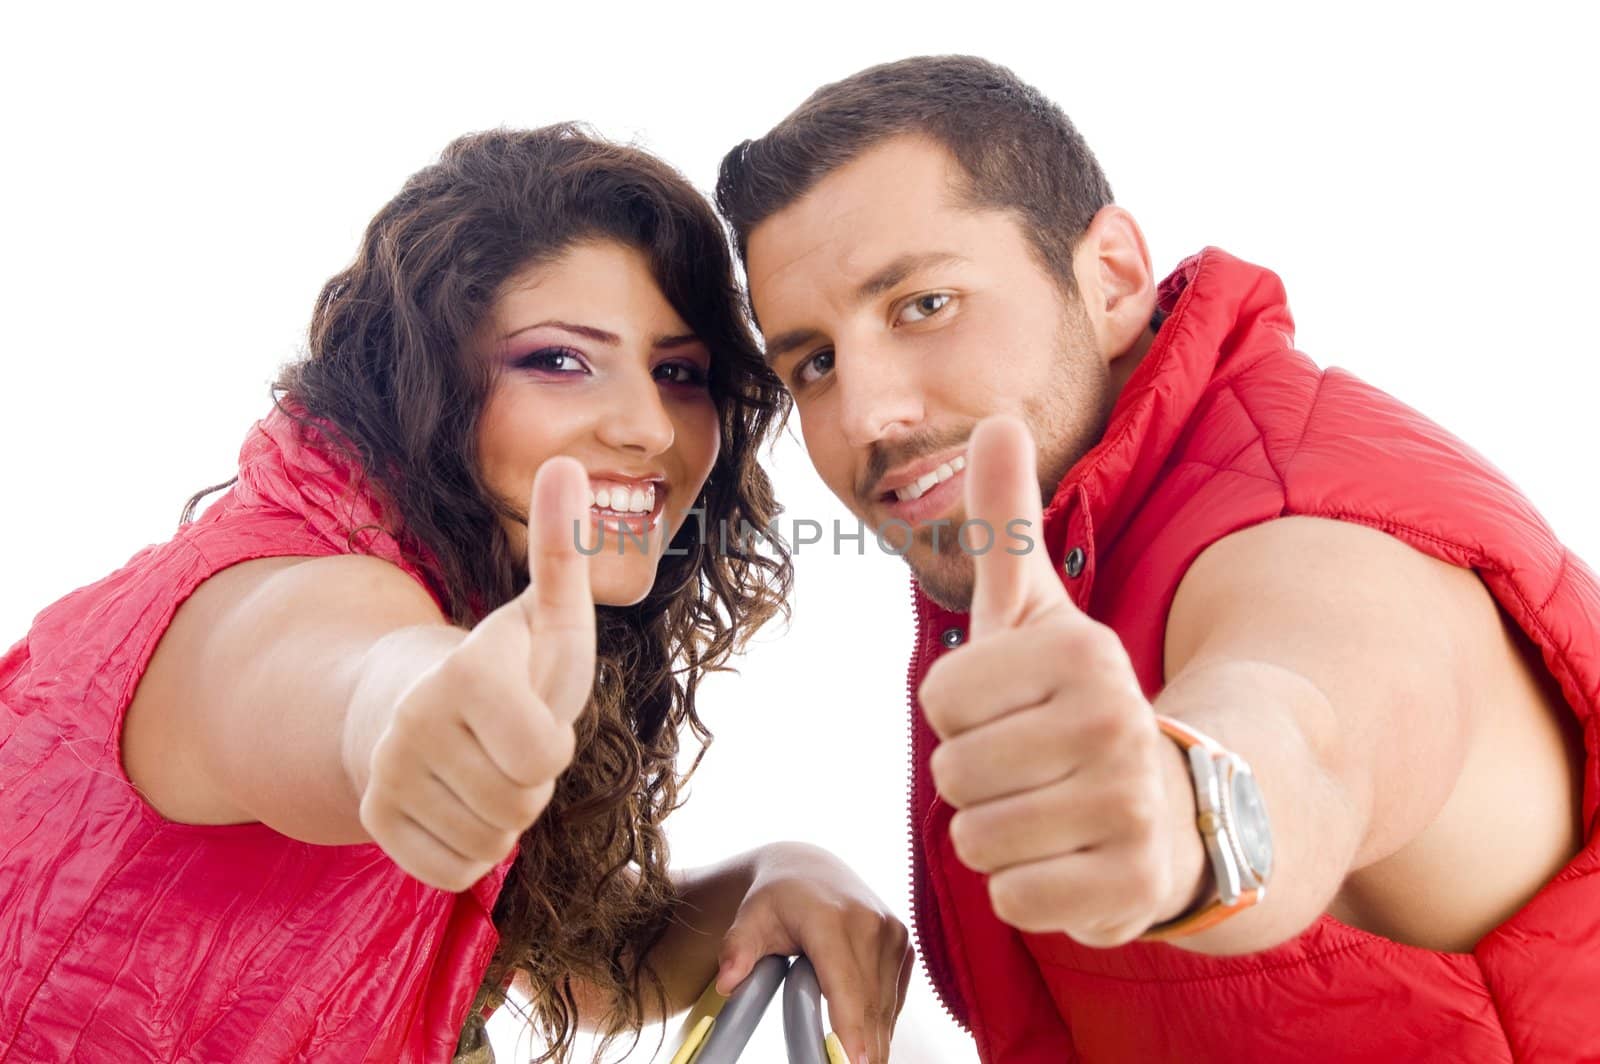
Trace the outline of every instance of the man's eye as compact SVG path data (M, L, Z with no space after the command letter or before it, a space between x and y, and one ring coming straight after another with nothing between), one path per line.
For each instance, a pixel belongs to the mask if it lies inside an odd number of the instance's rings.
M834 354L830 349L813 355L798 366L794 373L794 380L799 384L804 385L814 383L824 375L832 370L834 358Z
M934 293L920 296L904 306L897 318L897 323L913 323L933 316L945 308L951 300L951 296L944 293Z

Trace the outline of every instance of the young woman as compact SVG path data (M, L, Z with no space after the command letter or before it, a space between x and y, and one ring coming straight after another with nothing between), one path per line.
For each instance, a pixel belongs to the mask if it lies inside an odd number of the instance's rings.
M787 554L741 552L745 538L700 534L721 524L765 526L777 510L756 449L782 419L784 398L747 329L719 221L681 176L650 156L565 126L464 136L410 181L370 224L354 264L327 283L314 310L309 353L276 381L274 408L246 437L229 491L195 520L197 494L172 540L140 550L122 570L51 605L0 664L0 1060L487 1060L483 1023L517 979L551 1057L566 1053L580 1025L612 1039L688 1005L712 976L729 991L764 953L804 950L817 965L833 1024L852 1060L883 1061L910 970L906 931L864 884L823 851L778 844L699 872L669 873L662 822L679 801L679 735L709 739L695 709L696 684L782 606L791 576Z

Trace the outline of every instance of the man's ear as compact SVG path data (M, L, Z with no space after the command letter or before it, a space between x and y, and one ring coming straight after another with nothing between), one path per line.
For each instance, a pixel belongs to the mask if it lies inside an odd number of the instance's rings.
M1101 354L1109 364L1141 346L1156 306L1156 283L1142 230L1129 211L1114 204L1101 208L1083 234L1074 253L1074 274Z

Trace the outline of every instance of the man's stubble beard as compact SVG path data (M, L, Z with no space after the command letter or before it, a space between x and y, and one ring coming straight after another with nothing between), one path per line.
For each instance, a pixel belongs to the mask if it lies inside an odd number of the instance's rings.
M1095 350L1092 330L1079 297L1069 296L1064 301L1064 314L1057 345L1059 371L1053 386L1024 404L1021 414L1039 448L1038 467L1042 505L1047 506L1065 475L1102 437L1116 398L1112 390L1110 368ZM933 529L919 529L906 557L923 592L940 607L957 612L970 610L974 579L973 555L962 549L956 535L960 521L938 528L938 553L933 555ZM1017 549L1017 541L1002 528L993 529L990 550ZM1044 549L1042 529L1017 530L1032 541L1032 550ZM967 536L970 549L982 549L986 533L975 528L976 541Z

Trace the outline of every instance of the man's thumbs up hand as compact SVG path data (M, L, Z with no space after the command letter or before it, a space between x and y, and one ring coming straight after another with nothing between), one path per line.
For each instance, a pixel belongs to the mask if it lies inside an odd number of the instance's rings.
M1035 443L1021 421L992 417L973 431L967 457L966 518L988 523L990 550L976 557L968 643L935 661L918 693L924 713L941 741L929 765L940 795L957 810L949 829L956 854L968 867L989 875L990 900L999 918L1025 931L1061 931L1089 946L1125 944L1184 904L1194 885L1174 883L1172 839L1182 820L1169 812L1174 747L1167 747L1118 635L1076 608L1044 548ZM1027 520L1029 549L1003 534Z

